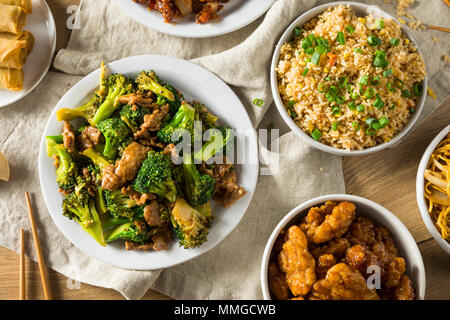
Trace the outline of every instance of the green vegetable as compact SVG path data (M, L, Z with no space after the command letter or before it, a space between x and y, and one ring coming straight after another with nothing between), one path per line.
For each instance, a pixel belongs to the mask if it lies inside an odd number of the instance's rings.
M186 249L197 247L206 241L209 229L211 214L209 204L202 205L201 207L191 207L183 198L178 198L176 201L171 214L171 220L176 235L179 240L179 244Z
M392 75L393 74L393 70L391 67L390 69L383 71L383 75L384 77L388 77Z
M373 98L375 92L373 88L369 87L368 87L364 93L364 96L369 99Z
M311 136L314 140L318 141L321 138L322 134L319 129L318 130L317 128L313 130L311 134Z
M386 117L382 117L381 119L380 117L379 124L380 124L382 128L386 126L390 123L388 119Z
M317 52L314 52L312 56L311 61L313 64L318 65L320 61L321 54L320 53L316 51Z
M411 114L415 112L416 110L416 109L412 107L412 108L409 109L409 111Z
M384 25L384 20L382 19L377 19L376 22L376 28L379 29L379 30L384 28L385 24Z
M314 53L314 48L310 47L310 48L305 49L305 53L310 55Z
M138 243L145 243L149 241L150 235L147 228L144 224L136 224L132 222L127 222L122 224L115 228L109 231L105 235L105 241L108 243L118 240L123 240L130 241Z
M86 157L92 161L93 163L99 170L101 173L106 167L114 165L112 163L101 154L90 148L91 149L87 149L80 153L82 155Z
M302 33L302 28L298 26L296 26L295 28L294 26L293 33L295 37L300 37Z
M341 111L339 107L334 107L332 110L332 114L335 115L337 115L341 113Z
M152 150L148 152L147 157L143 162L141 167L132 185L135 190L141 193L152 193L162 197L166 197L169 201L174 202L177 194L175 184L172 178L172 165L170 157L171 156Z
M364 75L359 79L359 83L363 85L368 85L368 75Z
M95 203L93 199L89 197L86 180L78 179L78 183L73 192L72 192L64 198L62 203L63 215L70 219L78 222L82 228L96 240L100 245L105 246L105 244L102 227L99 217L95 207Z
M380 44L381 44L381 39L380 39L377 37L373 35L369 35L367 39L367 42L372 46L376 46Z
M400 42L400 40L396 38L392 38L390 41L390 44L393 46L398 46Z
M60 141L58 138L47 136L46 141L47 155L57 160L56 180L60 188L64 190L70 190L74 188L76 184L77 172L77 167L71 156L69 152L64 145L56 142L56 141Z
M106 206L108 210L112 216L119 219L122 218L132 218L135 213L134 209L137 205L136 201L132 199L129 195L124 194L119 190L109 191L111 190L104 190L104 193L106 202Z
M378 76L376 76L372 78L370 82L370 84L374 86L378 86L380 82L380 77Z
M356 109L359 113L361 113L365 111L365 107L361 104L357 106Z
M389 62L385 59L386 57L386 53L382 50L377 50L374 55L373 65L376 67L384 68L388 66Z
M186 159L183 164L185 181L185 191L186 197L188 201L191 205L195 206L203 204L207 202L212 198L214 191L215 180L207 174L203 174L198 171L197 168L192 159Z
M209 141L203 144L202 148L194 154L194 159L205 162L209 160L218 153L225 153L228 148L231 147L234 141L234 137L233 130L227 127L216 127L208 130L209 136Z
M195 119L196 121L200 121L202 122L202 126L207 129L210 128L215 127L218 119L218 117L214 115L201 103L197 101L193 101L192 107L194 108L195 112Z
M175 115L171 121L165 124L157 134L158 138L165 143L176 143L180 141L184 135L184 134L188 133L191 137L191 141L194 141L194 132L195 110L192 106L184 102L180 107Z
M338 41L340 45L344 45L346 41L345 42L345 37L343 32L338 32L337 35L337 41Z
M397 91L396 90L396 89L391 83L387 83L387 87L388 91L393 92Z
M257 99L259 98L253 100L253 104L259 107L263 106L264 102L262 99Z
M352 110L356 110L356 104L353 100L350 104L348 104L349 109Z
M406 90L402 90L402 92L401 96L405 98L410 98L411 96L411 94L409 90L405 89Z
M339 77L338 84L341 88L345 88L347 87L348 79L348 78L344 76L340 78Z
M402 89L404 85L404 82L401 80L397 78L394 79L394 84L397 88Z
M295 101L292 100L288 102L286 106L286 107L290 109L291 107L292 109L295 104Z
M375 107L378 109L382 109L384 107L385 103L386 102L383 102L379 94L376 94L376 100L373 105Z
M147 108L143 108L136 105L132 107L132 106L128 105L128 104L123 106L120 112L120 118L130 129L133 133L137 132L139 128L142 124L144 121L144 116L150 112L151 111Z
M341 124L337 121L333 123L332 126L332 131L337 131L338 130L338 126Z
M357 131L361 130L360 129L360 126L357 121L353 121L352 124L353 128Z
M309 68L305 68L302 75L305 76L306 76L309 70Z
M345 27L346 29L350 34L354 32L354 30L355 30L353 26L349 25L348 25Z
M415 83L412 90L414 95L416 96L420 96L422 93L423 89L423 85L420 83Z
M356 48L355 47L354 52L359 53L363 53L363 50L360 48Z
M131 133L129 127L119 118L113 117L115 118L109 118L100 122L97 127L102 133L105 139L105 146L103 151L103 155L108 159L115 159L116 155L119 146Z

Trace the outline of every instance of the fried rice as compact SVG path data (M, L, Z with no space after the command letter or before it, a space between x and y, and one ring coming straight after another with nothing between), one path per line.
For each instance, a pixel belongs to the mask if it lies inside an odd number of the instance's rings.
M398 24L390 19L376 18L371 15L364 17L357 17L349 6L340 5L329 9L321 15L304 25L294 29L294 39L282 46L277 70L278 90L288 112L300 128L314 139L330 146L348 150L360 150L386 142L400 132L416 109L416 98L422 94L422 83L426 74L425 64L413 43L405 35Z

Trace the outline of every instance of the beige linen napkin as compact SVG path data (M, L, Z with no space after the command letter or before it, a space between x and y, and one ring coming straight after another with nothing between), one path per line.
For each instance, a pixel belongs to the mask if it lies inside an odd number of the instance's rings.
M26 188L34 193L45 250L50 267L68 276L90 284L116 289L128 298L140 298L149 287L176 298L231 299L260 298L259 272L263 249L271 232L279 220L293 207L303 201L322 194L344 192L340 158L319 152L302 143L292 132L280 137L280 155L279 170L273 175L260 177L252 202L239 226L216 248L203 256L185 264L159 272L141 272L124 270L110 266L88 257L72 246L51 221L39 190L36 168L38 147L44 124L56 102L79 77L50 73L38 89L22 101L0 111L0 147L13 163L11 183L0 183L0 226L7 231L0 235L0 245L18 251L17 229L27 224L22 191ZM81 29L73 31L68 47L58 53L54 66L66 73L84 75L98 67L99 61L111 61L136 54L166 54L190 59L214 72L231 85L245 105L256 127L272 101L268 78L269 63L277 40L290 21L312 7L327 1L278 0L264 17L245 28L228 35L209 39L184 39L160 34L136 23L120 11L111 1L106 0L82 1L78 17ZM423 48L432 86L441 102L448 93L446 86L449 76L444 63L439 60L440 51L432 46L431 32L416 32L415 36ZM421 3L412 11L423 21L427 17L436 24L445 22L445 16L435 18L433 13L445 10L437 2L426 5ZM262 98L266 102L262 109L250 105L253 98ZM428 100L426 108L427 114L438 106L438 101ZM384 5L382 0L375 2L385 9L394 13L393 6ZM438 34L443 44L449 45L449 37ZM267 114L268 122L277 115Z

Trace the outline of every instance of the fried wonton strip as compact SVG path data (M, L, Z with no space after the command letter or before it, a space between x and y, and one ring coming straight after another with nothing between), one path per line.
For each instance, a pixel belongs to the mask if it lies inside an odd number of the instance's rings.
M0 69L0 88L6 89L12 91L18 91L22 90L23 80L23 73L21 69L1 68Z
M21 33L26 23L27 17L27 13L23 8L16 6L5 5L0 3L0 32L7 32L17 34Z
M21 69L27 60L28 56L31 52L34 45L34 38L32 34L25 30L22 34L16 35L9 33L4 32L0 33L0 67L5 68L10 68Z
M32 1L30 0L0 0L0 4L3 4L13 6L17 6L23 8L27 14L31 14L32 12Z

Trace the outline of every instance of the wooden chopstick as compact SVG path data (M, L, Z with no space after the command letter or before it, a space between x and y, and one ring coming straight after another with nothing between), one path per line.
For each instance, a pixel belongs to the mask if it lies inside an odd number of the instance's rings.
M432 29L445 32L450 33L450 29L448 28L435 26L429 25L429 28Z
M19 260L20 266L20 270L19 279L20 283L19 292L19 300L26 300L26 296L25 275L25 242L24 229L21 229L20 232L20 262Z
M45 263L38 235L34 216L29 195L28 192L25 192L29 214L32 230L34 241L36 251L37 255L39 268L45 297L46 301L51 299L46 269Z

